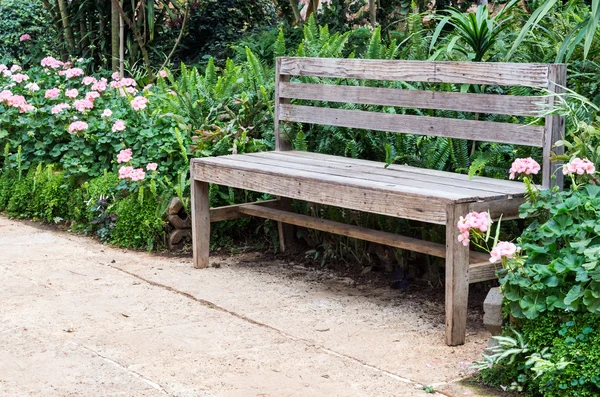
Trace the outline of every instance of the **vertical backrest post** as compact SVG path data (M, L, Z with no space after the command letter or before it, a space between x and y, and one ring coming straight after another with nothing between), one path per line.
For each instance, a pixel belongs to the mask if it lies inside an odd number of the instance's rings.
M550 157L553 150L556 155L560 155L564 153L564 146L553 147L557 141L564 139L565 131L565 120L564 116L556 115L548 115L545 119L545 130L543 152L543 172L542 187L546 189L557 185L562 190L564 183L564 177L560 169L561 165L560 162L551 163ZM566 85L567 71L565 64L553 64L548 66L548 90L551 94L548 103L551 109L556 102L556 95L564 93ZM551 179L554 174L556 179Z
M282 151L291 150L292 146L288 140L282 135L280 127L280 104L290 104L290 98L280 98L280 82L290 82L290 75L281 75L280 71L281 69L281 62L282 58L277 58L276 61L275 93L274 110L274 123L275 145L275 151Z

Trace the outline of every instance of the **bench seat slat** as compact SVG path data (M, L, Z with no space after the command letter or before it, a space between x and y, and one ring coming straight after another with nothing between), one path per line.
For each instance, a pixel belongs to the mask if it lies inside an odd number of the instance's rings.
M522 86L547 88L549 84L548 71L548 65L534 64L472 62L468 63L460 62L437 62L382 60L320 58L295 58L280 58L280 71L282 75L323 77L330 78L349 78L371 80L386 80L439 83L474 84L509 86Z
M453 119L447 118L394 114L356 110L349 110L308 106L283 104L279 106L280 120L285 121L316 124L379 131L416 134L422 135L464 139L539 147L543 146L544 127L495 122Z
M521 116L538 116L543 109L542 105L547 103L547 97L537 96L523 96L430 91L389 88L379 88L359 86L317 84L307 84L283 82L279 84L279 93L281 98L363 104L411 108L432 109Z
M286 159L290 162L297 162L316 165L322 167L341 168L354 171L354 175L366 175L367 179L371 175L379 175L397 178L407 182L401 182L422 185L432 183L438 186L447 186L451 188L462 188L466 186L471 187L475 190L482 190L490 193L501 194L522 194L524 190L523 183L476 176L471 178L463 174L450 173L443 171L423 169L415 167L393 164L386 168L381 162L342 157L317 153L297 151L276 152L260 152L245 155L251 156Z
M447 192L459 194L463 197L474 198L504 197L508 194L522 194L524 190L522 184L516 183L512 191L503 190L491 187L478 186L474 183L468 185L455 183L451 180L441 180L434 176L423 178L416 178L408 173L389 170L382 167L378 169L370 169L359 165L353 166L320 159L307 159L299 157L291 158L276 152L262 152L264 153L244 154L244 160L249 163L264 164L293 169L346 177L354 179L361 179L370 182L379 182L414 188L416 186L426 194L433 194Z
M280 172L274 167L259 169L253 164L217 162L211 162L206 159L194 159L192 164L193 178L197 181L202 181L254 191L262 192L284 197L340 207L438 224L445 224L446 218L445 210L447 201L438 199L409 195L398 192L378 190L364 186L353 186L339 182L344 179L339 177L334 178L326 176L320 178L313 173L297 172L293 175Z

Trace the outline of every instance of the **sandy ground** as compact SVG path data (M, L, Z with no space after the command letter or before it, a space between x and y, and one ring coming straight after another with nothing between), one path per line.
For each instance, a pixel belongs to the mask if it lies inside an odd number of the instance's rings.
M345 278L279 261L267 261L258 254L212 258L219 267L200 270L192 269L191 258L168 258L107 247L94 240L0 217L0 396L400 396L427 396L421 386L432 385L444 396L485 395L452 383L466 374L468 364L479 357L489 336L474 319L470 323L466 346L448 348L443 341L443 309L439 302L386 288L356 288Z

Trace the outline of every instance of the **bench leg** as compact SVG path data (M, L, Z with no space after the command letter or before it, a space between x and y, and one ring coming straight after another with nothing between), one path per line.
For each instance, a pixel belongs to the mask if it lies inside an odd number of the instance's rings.
M465 344L469 282L468 276L469 266L469 246L466 247L458 241L459 231L456 224L461 216L465 216L469 211L469 204L452 204L447 206L446 240L446 278L445 283L446 331L446 344L452 346Z
M290 224L286 224L282 222L277 222L278 227L278 231L280 252L283 253L289 252L291 250L295 247L295 226ZM280 197L279 200L280 204L279 209L286 211L292 211L292 199L283 197Z
M203 268L208 267L209 263L210 229L210 216L209 193L209 183L192 180L191 192L192 224L193 256L195 268Z

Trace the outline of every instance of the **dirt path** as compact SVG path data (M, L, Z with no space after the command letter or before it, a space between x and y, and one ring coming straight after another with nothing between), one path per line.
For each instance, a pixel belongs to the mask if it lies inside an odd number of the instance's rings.
M358 396L427 396L420 386L430 384L447 396L480 395L476 392L448 384L465 374L467 363L478 358L488 336L481 328L468 330L467 345L450 349L443 342L442 307L426 299L416 302L407 295L388 289L362 291L351 286L344 279L280 262L263 262L258 254L214 259L221 267L194 271L189 258L167 258L106 247L90 239L52 231L0 217L0 396Z

